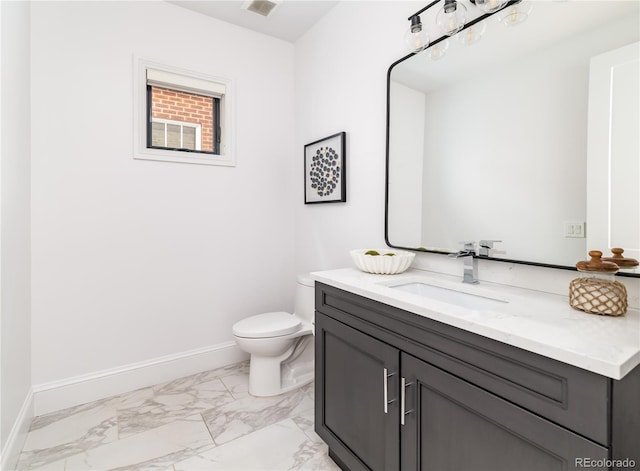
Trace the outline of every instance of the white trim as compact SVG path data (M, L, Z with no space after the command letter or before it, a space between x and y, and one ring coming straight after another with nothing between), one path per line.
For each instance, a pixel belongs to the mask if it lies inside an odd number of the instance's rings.
M0 458L0 469L5 470L11 470L15 469L19 456L24 446L34 415L34 392L31 388L26 397L8 436Z
M222 166L236 166L235 139L235 87L232 79L212 76L143 59L134 55L133 60L133 139L133 158L135 159ZM220 154L193 153L161 149L153 149L147 148L146 137L146 95L147 79L146 74L148 69L152 69L217 83L224 87L225 93L220 99L220 123L221 131Z
M4 461L8 453L6 453L6 448L3 446L1 430L2 424L0 423L0 470L5 469L14 469L4 466ZM4 161L6 157L3 154L2 137L3 133L2 120L2 116L4 113L0 112L0 161ZM0 322L2 319L2 299L3 295L2 290L2 270L0 270ZM2 81L3 75L2 60L0 60L0 100L1 102ZM2 208L0 205L0 248L2 245ZM0 165L0 196L2 193L2 165ZM0 405L1 405L2 368L0 367ZM0 4L0 24L2 24L2 13L4 4ZM2 38L4 35L0 34L0 56L2 56ZM0 249L0 268L2 265L2 253ZM2 351L0 348L0 365L2 365ZM0 334L0 347L2 343L2 338ZM0 412L0 421L1 421L2 416ZM7 440L7 446L9 443Z
M243 361L250 357L240 349L234 341L224 343L169 355L131 364L34 386L35 402L34 410L36 415L41 415L157 384L190 375Z

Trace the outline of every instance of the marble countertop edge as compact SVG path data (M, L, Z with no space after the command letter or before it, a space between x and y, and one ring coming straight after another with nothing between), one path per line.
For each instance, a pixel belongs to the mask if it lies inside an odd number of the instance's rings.
M510 300L504 309L476 311L392 289L388 286L406 282L413 282L417 278L446 282L459 281L456 277L413 269L399 275L377 275L364 273L354 268L347 268L310 273L315 280L424 317L559 361L617 380L621 379L640 363L640 311L631 308L623 317L598 316L577 311L569 306L568 297L531 290L482 282L476 289L485 290Z

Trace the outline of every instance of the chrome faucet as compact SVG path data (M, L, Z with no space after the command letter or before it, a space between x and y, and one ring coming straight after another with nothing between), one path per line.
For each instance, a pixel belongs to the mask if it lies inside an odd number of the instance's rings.
M503 242L500 240L480 240L479 245L479 256L489 257L493 248L493 244L499 242ZM498 253L505 253L503 252L495 252Z
M463 242L464 246L463 250L456 253L449 254L448 256L454 258L464 258L463 283L475 284L479 283L478 278L478 266L475 249L475 242Z

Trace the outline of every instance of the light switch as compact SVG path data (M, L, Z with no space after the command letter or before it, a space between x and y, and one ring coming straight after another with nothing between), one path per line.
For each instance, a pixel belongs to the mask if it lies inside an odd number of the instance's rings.
M586 238L585 227L585 222L564 222L564 236L567 238Z

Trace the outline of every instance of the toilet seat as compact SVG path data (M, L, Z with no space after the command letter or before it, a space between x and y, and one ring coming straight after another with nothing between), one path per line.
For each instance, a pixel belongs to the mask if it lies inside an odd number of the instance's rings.
M300 330L302 323L300 319L286 312L270 312L252 316L244 319L233 325L233 334L238 337L249 338L262 338L277 337L291 334Z

